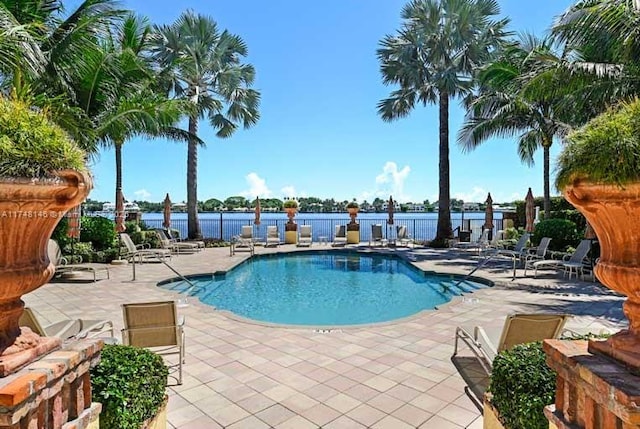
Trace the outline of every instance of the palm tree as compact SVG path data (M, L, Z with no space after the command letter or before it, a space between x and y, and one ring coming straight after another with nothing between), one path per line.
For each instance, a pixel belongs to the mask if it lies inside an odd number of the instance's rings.
M571 124L575 114L575 100L568 89L570 72L563 72L562 68L550 67L551 59L555 59L555 63L561 63L561 59L556 56L551 39L541 39L526 34L521 36L521 40L506 50L500 60L485 68L480 75L481 88L477 97L471 97L468 102L465 122L458 135L458 142L465 151L473 150L491 137L510 137L517 136L518 153L523 163L533 165L533 155L539 148L543 148L544 204L545 217L550 217L550 149L555 139L564 137L572 128Z
M610 104L640 96L640 66L637 60L640 56L640 0L590 0L588 1L579 1L558 18L552 28L552 35L566 45L576 56L566 68L584 70L598 77L583 89L589 96L584 98L588 104L579 107L597 110L596 114L601 112Z
M83 78L90 60L100 52L99 41L107 38L112 27L125 13L116 7L118 2L111 0L85 0L76 8L69 13L65 11L62 0L0 0L0 86L5 94L9 94L50 112L52 119L65 129L79 144L89 151L96 150L92 136L92 125L77 107L77 82ZM17 51L18 59L12 57Z
M424 105L437 103L439 107L439 207L437 233L434 242L441 246L452 234L450 207L449 126L449 98L466 97L474 87L476 70L489 61L506 36L505 29L509 19L493 20L501 12L497 0L413 0L402 9L403 26L396 34L384 36L377 51L384 83L388 85L400 85L399 89L393 91L388 98L378 102L378 112L384 121L391 121L409 115L417 103Z
M188 100L194 107L194 111L188 115L188 132L193 135L198 135L199 120L207 118L219 138L228 138L236 131L240 124L246 128L250 127L258 121L260 94L251 88L256 73L252 65L242 63L242 59L247 55L247 47L241 38L226 31L220 31L216 23L209 17L195 14L192 10L182 14L172 25L156 27L155 58L164 74L168 91L179 99ZM197 142L193 140L188 143L187 176L187 194L188 234L189 238L200 238L201 234L197 213Z
M100 49L85 61L85 70L80 81L75 83L77 90L77 105L91 122L93 130L93 137L100 146L114 146L116 170L116 199L122 188L122 147L132 136L141 135L152 137L166 137L188 141L200 141L197 137L189 135L173 127L187 110L188 105L180 100L171 100L156 86L157 78L152 67L149 53L151 28L147 20L129 14L111 33L111 37L99 43Z

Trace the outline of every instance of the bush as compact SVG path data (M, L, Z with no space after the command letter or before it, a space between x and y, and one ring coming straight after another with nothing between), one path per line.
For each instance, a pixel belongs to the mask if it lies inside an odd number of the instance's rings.
M60 220L53 232L51 238L57 242L61 249L63 249L70 243L72 239L67 235L68 231L68 218L65 216L60 219Z
M153 352L143 349L119 345L105 345L102 351L100 363L91 370L92 400L102 404L102 412L100 416L100 429L138 429L145 420L153 416L165 399L165 387L168 374L168 370L161 357Z
M0 177L28 177L41 178L53 176L54 171L66 169L71 169L80 171L85 170L84 152L65 133L62 129L54 123L44 114L34 110L24 103L0 98Z
M75 263L86 262L95 262L93 257L94 251L91 242L79 242L71 241L61 249L64 256L67 260L69 264Z
M135 244L149 244L151 248L160 248L160 242L155 230L139 230L141 231L129 232L129 236Z
M550 197L550 204L551 218L562 217L554 215L555 212L571 210L572 211L576 211L574 206L569 203L564 197L560 196ZM525 227L526 223L526 202L523 200L519 200L514 203L516 207L516 226ZM536 197L534 200L534 207L536 206L540 207L541 212L541 216L544 216L543 206L544 207L544 197Z
M284 201L283 206L285 208L298 208L298 202L295 200L291 199Z
M571 133L567 138L567 142L558 160L558 169L556 179L556 188L561 189L570 184L575 180L587 178L594 183L617 185L621 186L627 183L640 180L640 100L636 98L633 102L621 104L618 108L611 109L593 119L583 127Z
M542 237L549 237L552 239L549 246L549 250L565 250L567 246L576 246L581 236L578 233L574 222L564 219L549 219L539 222L536 226L532 240L534 244L538 244Z
M115 231L115 227L114 222L106 218L98 216L83 216L81 219L81 230L80 241L85 242L91 242L95 250L99 251L114 247L116 244L116 239L117 235Z
M510 350L501 352L494 360L489 390L492 396L491 402L496 407L505 426L509 428L530 429L548 429L549 423L543 413L544 407L553 403L555 398L555 387L556 373L547 366L541 342L516 345Z

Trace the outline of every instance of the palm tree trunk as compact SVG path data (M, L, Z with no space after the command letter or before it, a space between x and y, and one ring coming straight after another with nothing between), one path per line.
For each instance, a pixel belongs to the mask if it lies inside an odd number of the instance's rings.
M550 209L551 211L550 190L550 152L551 140L548 144L544 143L543 148L543 164L544 186L544 218L548 220L551 216Z
M122 144L115 142L114 144L115 152L115 156L116 178L116 186L115 201L117 201L119 191L123 190L122 189Z
M187 171L187 202L188 224L188 239L201 239L202 237L198 218L197 195L197 143L194 141L189 141L188 146ZM197 136L198 126L197 117L191 116L189 119L189 132Z
M449 149L449 96L447 91L441 90L439 96L439 189L437 233L435 238L436 242L443 243L445 239L452 237L452 232L450 206L450 178Z

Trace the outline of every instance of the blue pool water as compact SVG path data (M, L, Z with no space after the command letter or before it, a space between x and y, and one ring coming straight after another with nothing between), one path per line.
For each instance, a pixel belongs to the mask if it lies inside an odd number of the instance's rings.
M183 281L162 284L162 287L196 296L204 303L255 320L283 324L327 326L350 325L388 321L412 315L420 311L432 308L449 301L452 297L486 286L477 282L465 281L457 285L458 279L448 276L426 274L397 258L377 255L352 254L332 252L307 252L303 254L254 257L222 276L198 276L190 279L195 288Z

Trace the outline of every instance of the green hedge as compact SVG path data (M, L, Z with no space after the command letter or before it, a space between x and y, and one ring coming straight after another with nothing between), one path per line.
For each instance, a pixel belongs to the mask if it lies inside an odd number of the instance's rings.
M90 242L95 250L99 251L115 247L117 235L115 231L115 225L112 220L98 216L83 216L81 219L81 227L80 242Z
M168 370L161 356L145 349L119 345L105 345L102 351L100 363L91 370L92 397L93 401L100 402L103 408L100 417L100 429L139 429L142 423L154 415L164 400Z
M549 424L543 413L544 407L553 403L555 399L555 387L556 373L547 366L545 361L546 357L543 351L541 342L516 345L510 350L501 352L494 360L489 390L492 396L491 402L497 409L505 427L512 429L547 429Z
M537 223L532 239L534 245L537 245L540 241L542 237L549 237L552 239L549 245L549 250L565 251L567 247L575 247L580 240L582 234L578 233L575 223L569 220L563 219L548 219Z

